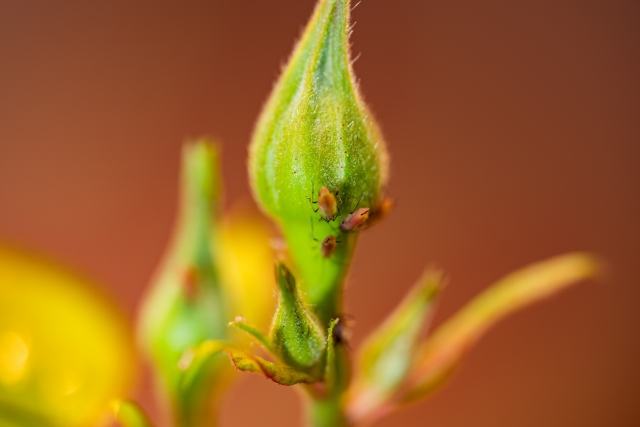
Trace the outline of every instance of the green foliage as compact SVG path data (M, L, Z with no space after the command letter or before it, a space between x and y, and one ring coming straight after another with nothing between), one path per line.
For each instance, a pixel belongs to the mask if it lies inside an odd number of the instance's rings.
M450 377L474 343L493 325L508 315L558 292L583 280L595 277L601 267L600 261L591 254L571 253L528 266L505 277L483 292L452 317L446 321L416 348L412 345L409 351L411 363L399 383L387 394L375 393L376 385L367 382L352 393L348 410L354 423L367 423L396 410L404 404L426 397L440 387ZM380 346L396 334L411 334L411 326L407 324L407 329L395 328L404 319L411 319L412 305L410 296L371 339L372 344L365 346L363 369L367 373L372 367L385 362L387 352L394 354L394 350L387 350ZM382 373L376 378L384 383L390 378L399 378L388 371ZM438 287L434 281L432 289L437 292ZM434 293L426 290L425 296ZM397 360L406 360L396 355ZM419 302L413 308L419 307Z
M416 347L427 320L433 312L435 300L442 289L442 282L441 275L428 269L414 288L380 327L372 333L370 337L362 346L359 364L360 371L359 380L354 387L365 393L370 405L374 401L381 401L386 397L394 393L402 383L414 362L416 357Z
M437 329L418 351L418 361L413 370L407 393L403 400L410 400L426 396L442 383L455 368L474 343L493 325L508 315L525 307L550 296L582 280L595 277L600 269L601 263L594 255L583 253L571 253L531 265L508 275L487 289L456 314Z

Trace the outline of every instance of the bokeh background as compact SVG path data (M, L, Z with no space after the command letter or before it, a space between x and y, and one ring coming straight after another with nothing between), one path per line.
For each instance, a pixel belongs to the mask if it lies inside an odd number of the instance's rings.
M452 278L435 321L440 322L499 276L535 260L573 250L593 250L609 260L609 275L600 283L587 283L516 315L492 331L473 352L455 379L432 399L382 421L377 425L486 426L640 426L640 4L636 1L507 1L365 0L353 11L355 68L365 95L383 128L392 158L391 195L397 199L397 208L385 223L363 234L347 290L348 312L355 318L354 347L391 310L429 262L444 268ZM0 239L48 253L98 279L131 317L169 237L175 213L179 151L185 137L207 134L222 140L227 205L250 196L245 166L248 141L258 112L313 7L313 0L222 0L202 2L59 1L0 1ZM223 426L298 426L302 410L295 391L247 374L224 403ZM154 411L147 381L138 389L145 406Z

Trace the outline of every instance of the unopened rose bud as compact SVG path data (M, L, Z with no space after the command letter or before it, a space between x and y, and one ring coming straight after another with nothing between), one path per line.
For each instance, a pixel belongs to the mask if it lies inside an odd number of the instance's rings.
M382 205L387 175L387 155L385 145L377 126L363 101L354 78L350 60L348 39L350 6L348 0L322 0L314 14L272 93L257 124L251 145L249 166L254 193L265 211L278 221L286 238L302 287L325 326L338 314L339 288L349 263L358 229L367 228L364 223L351 227L340 227L341 223L358 210L365 209L372 218ZM322 245L330 235L340 242L328 252ZM310 229L310 217L315 225Z

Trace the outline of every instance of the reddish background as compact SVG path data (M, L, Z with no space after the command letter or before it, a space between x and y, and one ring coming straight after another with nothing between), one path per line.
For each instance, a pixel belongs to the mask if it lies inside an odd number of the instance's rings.
M452 277L436 321L440 321L494 280L525 263L572 250L590 250L602 254L610 263L610 277L603 283L588 283L514 316L491 332L479 345L454 381L435 397L377 424L451 426L640 426L640 190L640 3L633 1L490 1L482 2L365 0L355 11L354 53L363 52L355 67L367 99L384 129L392 157L391 193L399 202L390 220L363 235L348 289L349 312L356 318L355 345L393 307L427 263L436 262ZM256 116L313 5L312 0L175 2L4 1L0 2L0 238L50 253L98 278L131 315L167 241L175 214L177 166L181 141L189 135L212 134L223 140L227 201L247 197L246 148ZM223 426L298 426L302 411L294 391L248 375L225 402Z

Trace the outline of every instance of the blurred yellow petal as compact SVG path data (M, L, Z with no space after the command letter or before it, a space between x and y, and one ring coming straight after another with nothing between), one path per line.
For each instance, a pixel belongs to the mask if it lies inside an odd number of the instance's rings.
M222 228L221 237L221 265L224 282L225 290L233 300L234 316L242 316L250 323L264 330L269 326L275 307L276 301L274 297L275 283L273 272L274 252L270 245L270 240L273 236L272 229L264 217L260 215L257 211L246 206L235 206L228 214Z
M50 262L28 254L0 246L0 425L6 422L18 425L45 425L45 418L50 424L71 427L95 424L108 410L109 401L125 392L133 374L134 353L128 326L120 312L102 295L97 294L90 282ZM34 423L30 418L43 420Z

